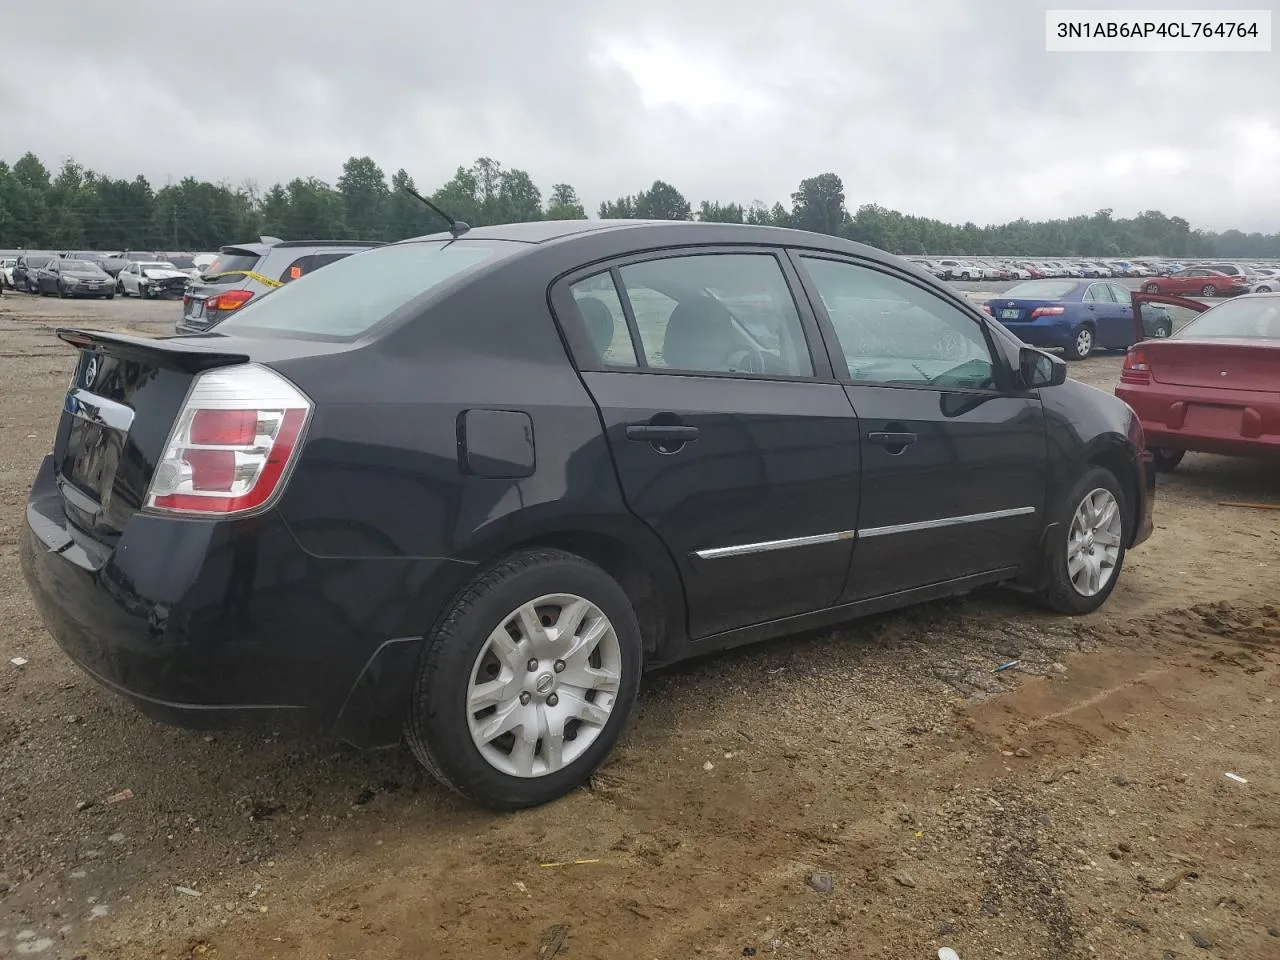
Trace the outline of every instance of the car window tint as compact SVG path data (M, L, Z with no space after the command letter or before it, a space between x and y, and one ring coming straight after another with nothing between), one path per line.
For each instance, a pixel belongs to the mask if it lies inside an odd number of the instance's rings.
M463 240L451 241L418 241L392 244L346 257L318 271L304 283L288 283L267 295L252 301L218 326L222 333L244 332L250 335L298 335L340 340L357 338L417 298L445 282L526 247L513 241Z
M610 273L606 271L583 279L574 284L570 288L595 353L594 359L607 366L637 367L638 362L628 329L623 306Z
M1127 306L1131 304L1131 295L1129 290L1113 283L1110 288L1112 294L1117 303Z
M995 372L989 348L979 323L940 298L901 279L852 263L801 257L829 314L852 378L862 382L932 386L948 388L994 388Z
M220 252L205 275L204 282L214 284L231 284L243 281L243 271L252 271L256 269L261 258L248 251Z
M629 299L648 367L703 372L769 374L784 376L811 376L812 363L791 292L776 258L769 254L697 254L648 261L623 267L619 272Z
M1110 290L1110 285L1103 283L1091 285L1084 298L1087 301L1102 303L1112 303L1114 300Z
M277 278L280 282L287 283L299 278L329 264L345 258L351 255L350 251L336 253L314 254L302 256L292 261Z

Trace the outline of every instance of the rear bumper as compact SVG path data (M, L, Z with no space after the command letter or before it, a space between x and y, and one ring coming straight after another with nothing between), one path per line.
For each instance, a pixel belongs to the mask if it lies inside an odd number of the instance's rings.
M1276 394L1251 391L1226 391L1184 386L1168 386L1157 383L1139 386L1120 383L1114 393L1135 411L1143 428L1148 446L1235 456L1280 456L1280 399Z
M87 674L158 719L188 727L230 726L259 720L334 732L362 747L396 742L432 597L445 597L472 567L449 560L320 558L304 552L276 513L237 521L194 521L136 514L110 549L67 525L50 458L45 459L31 494L19 546L21 568L36 606L56 644Z
M1016 323L1004 324L1007 330L1030 346L1065 348L1073 342L1074 338L1070 322L1055 321L1051 323Z

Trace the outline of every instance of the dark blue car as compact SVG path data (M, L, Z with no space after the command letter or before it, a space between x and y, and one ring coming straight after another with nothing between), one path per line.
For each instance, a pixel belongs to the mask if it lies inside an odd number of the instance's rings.
M1003 295L986 301L983 308L1023 342L1033 346L1062 348L1068 360L1084 359L1096 349L1126 349L1135 342L1131 293L1122 284L1102 280L1064 278L1024 281L1005 291ZM1172 334L1173 324L1170 315L1161 309L1149 307L1142 312L1147 337L1165 338Z

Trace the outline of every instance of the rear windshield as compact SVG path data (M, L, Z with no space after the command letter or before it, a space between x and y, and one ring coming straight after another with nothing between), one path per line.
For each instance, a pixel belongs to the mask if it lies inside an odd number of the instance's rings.
M1227 301L1197 316L1173 335L1175 339L1250 339L1280 340L1280 297L1267 296L1254 298L1248 297Z
M171 266L178 269L187 270L195 267L194 259L190 257L180 256L170 257L167 263Z
M1057 300L1067 295L1079 285L1072 280L1040 279L1025 281L1017 284L1001 293L999 297L1030 299Z
M523 244L509 241L434 241L394 244L346 257L306 277L304 282L290 283L246 306L216 328L224 334L269 332L344 340L358 337L416 298L449 279L527 247Z
M239 282L242 278L242 274L237 274L230 276L218 276L237 271L253 271L259 263L260 257L256 254L242 250L229 252L220 252L214 261L204 272L206 282L215 284Z

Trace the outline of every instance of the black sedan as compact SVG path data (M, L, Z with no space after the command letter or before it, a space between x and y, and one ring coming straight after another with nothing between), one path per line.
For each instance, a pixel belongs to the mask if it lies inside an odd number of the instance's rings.
M959 295L907 262L841 239L773 228L718 224L573 221L490 227L392 244L349 257L246 306L208 335L154 339L68 328L58 334L80 354L53 446L34 479L19 552L30 591L54 639L86 672L154 716L192 726L291 718L365 747L407 742L439 780L481 803L510 808L545 802L579 785L612 749L632 708L643 668L997 583L1029 592L1064 614L1095 611L1117 586L1126 552L1152 532L1153 474L1139 424L1124 402L1066 378L1063 361L1021 343Z
M86 260L54 258L36 273L36 292L42 295L55 295L62 297L88 296L109 299L115 296L115 284L111 277L96 263Z

